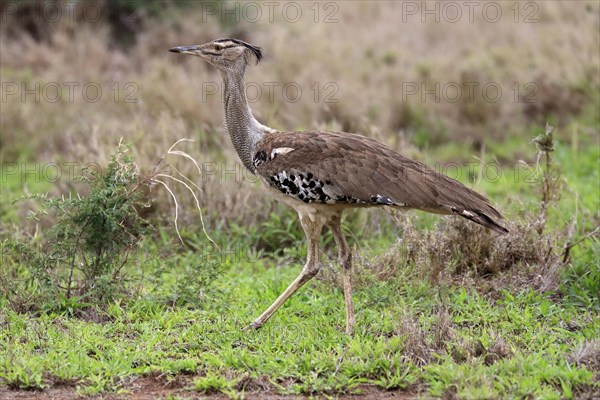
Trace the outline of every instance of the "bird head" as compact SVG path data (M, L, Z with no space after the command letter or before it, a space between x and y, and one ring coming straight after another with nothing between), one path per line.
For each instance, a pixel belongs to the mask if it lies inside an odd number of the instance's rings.
M169 50L170 52L193 55L201 58L222 71L231 70L244 70L245 66L249 64L253 58L258 63L262 57L262 52L260 48L245 42L238 39L218 39L201 45L184 46L174 47Z

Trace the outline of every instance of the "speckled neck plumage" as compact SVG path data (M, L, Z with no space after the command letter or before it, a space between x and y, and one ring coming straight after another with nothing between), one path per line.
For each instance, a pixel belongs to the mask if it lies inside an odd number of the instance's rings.
M252 112L247 102L244 84L244 68L222 71L222 75L224 83L225 117L225 123L235 149L240 159L245 167L254 173L254 168L252 160L256 145L262 138L264 133L263 126L253 117Z

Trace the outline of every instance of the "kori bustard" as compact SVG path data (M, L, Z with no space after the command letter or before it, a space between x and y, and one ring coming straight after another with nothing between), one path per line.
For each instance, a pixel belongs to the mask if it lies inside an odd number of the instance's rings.
M205 44L170 48L171 52L197 56L220 70L224 84L225 122L235 149L245 167L257 176L272 197L296 209L307 240L307 260L300 274L274 302L253 322L245 328L259 329L292 294L318 273L320 267L319 244L322 229L325 225L332 231L338 250L339 261L342 267L343 287L346 309L346 334L353 334L355 322L351 280L352 254L341 230L342 212L349 208L378 207L384 206L405 209L416 209L439 214L456 214L502 234L509 232L495 221L503 217L484 197L456 181L437 172L423 164L406 158L373 139L355 134L317 131L280 132L263 125L254 118L245 95L244 76L247 65L254 60L258 63L263 56L260 48L236 39L219 39Z

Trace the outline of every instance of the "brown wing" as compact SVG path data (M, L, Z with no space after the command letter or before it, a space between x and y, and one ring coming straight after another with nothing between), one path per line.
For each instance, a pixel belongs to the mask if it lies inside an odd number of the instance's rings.
M421 163L402 156L373 139L354 134L327 132L289 132L268 134L257 146L254 159L256 173L282 192L303 201L332 204L337 203L347 203L369 205L390 205L420 209L431 212L449 214L455 213L503 233L505 229L494 222L493 218L502 218L501 214L491 206L486 198L456 181L437 172Z

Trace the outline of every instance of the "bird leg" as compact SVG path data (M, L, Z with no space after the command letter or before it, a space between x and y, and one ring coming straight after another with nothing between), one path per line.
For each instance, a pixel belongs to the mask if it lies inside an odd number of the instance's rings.
M346 308L346 334L351 335L354 333L355 320L352 296L352 285L351 281L352 263L352 254L351 249L347 243L341 229L341 214L331 217L328 222L328 226L332 231L338 250L338 254L339 262L342 268L344 293Z
M314 221L308 215L299 213L300 221L307 239L307 260L305 265L299 275L274 302L270 307L266 310L253 322L248 326L244 328L244 331L250 329L258 329L280 308L287 299L309 280L317 274L320 268L319 250L318 247L322 228L325 222L322 218L313 215Z

